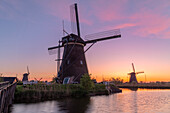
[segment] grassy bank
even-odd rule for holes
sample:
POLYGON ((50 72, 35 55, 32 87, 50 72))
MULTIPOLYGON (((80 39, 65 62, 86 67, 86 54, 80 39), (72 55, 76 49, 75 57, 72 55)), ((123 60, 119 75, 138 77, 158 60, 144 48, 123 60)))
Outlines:
POLYGON ((88 90, 84 88, 81 84, 65 84, 67 85, 59 84, 53 84, 49 85, 41 84, 35 84, 33 85, 27 85, 25 86, 21 85, 17 85, 15 93, 15 102, 34 102, 48 100, 52 100, 60 98, 69 97, 81 97, 91 95, 99 95, 108 94, 108 92, 105 87, 105 85, 101 84, 97 84, 93 86, 93 88, 88 89, 88 90))
POLYGON ((161 84, 160 82, 160 84, 156 83, 143 83, 135 84, 131 84, 125 83, 127 84, 117 84, 117 87, 122 88, 142 88, 155 89, 170 89, 170 83, 161 84))

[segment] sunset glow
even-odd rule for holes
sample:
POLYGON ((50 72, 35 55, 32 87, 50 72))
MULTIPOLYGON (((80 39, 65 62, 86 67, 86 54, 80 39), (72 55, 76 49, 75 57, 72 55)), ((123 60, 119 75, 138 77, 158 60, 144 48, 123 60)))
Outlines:
MULTIPOLYGON (((55 74, 56 76, 56 64, 55 60, 58 55, 48 55, 48 47, 55 46, 58 44, 58 40, 63 37, 62 26, 62 20, 64 20, 64 27, 67 32, 71 34, 70 11, 69 6, 74 3, 78 3, 78 8, 80 24, 81 36, 84 40, 85 35, 98 32, 119 28, 121 31, 121 38, 99 42, 95 44, 86 54, 87 65, 92 78, 95 78, 99 81, 113 77, 121 77, 125 82, 130 79, 126 73, 132 72, 132 63, 134 63, 136 71, 143 71, 146 73, 137 75, 138 81, 145 81, 145 75, 147 82, 152 81, 170 81, 170 12, 170 0, 101 0, 60 0, 1 0, 0 4, 0 72, 5 76, 16 76, 20 79, 22 79, 22 74, 26 72, 27 65, 29 66, 30 72, 29 79, 40 78, 44 78, 41 80, 46 80, 50 81, 55 74)), ((86 48, 91 45, 87 45, 86 48)))

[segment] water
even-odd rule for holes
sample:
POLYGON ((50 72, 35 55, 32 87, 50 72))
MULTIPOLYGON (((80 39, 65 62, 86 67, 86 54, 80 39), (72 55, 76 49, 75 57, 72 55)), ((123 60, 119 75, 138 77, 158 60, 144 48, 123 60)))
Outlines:
POLYGON ((13 104, 11 108, 10 107, 11 113, 120 113, 147 113, 170 113, 170 90, 163 90, 153 89, 155 90, 149 89, 139 89, 136 91, 131 90, 127 89, 123 89, 123 93, 114 94, 107 96, 96 96, 85 98, 77 99, 69 98, 53 101, 47 101, 38 103, 24 104, 13 104))

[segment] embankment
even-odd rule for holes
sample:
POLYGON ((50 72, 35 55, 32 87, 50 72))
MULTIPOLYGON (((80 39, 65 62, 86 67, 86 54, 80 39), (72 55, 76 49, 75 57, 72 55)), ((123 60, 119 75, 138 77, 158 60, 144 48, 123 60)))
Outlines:
MULTIPOLYGON (((25 102, 23 103, 36 102, 48 100, 53 100, 61 98, 70 97, 82 97, 86 96, 103 95, 109 95, 110 91, 108 91, 108 90, 104 84, 97 84, 92 88, 89 90, 84 89, 80 84, 69 84, 65 85, 59 84, 53 84, 49 85, 41 84, 37 84, 33 85, 27 85, 25 86, 21 85, 17 85, 15 93, 15 97, 14 102, 16 103, 25 102)), ((114 88, 112 89, 115 89, 113 93, 117 92, 116 91, 116 89, 114 88)))
POLYGON ((116 86, 120 88, 141 88, 154 89, 170 89, 170 84, 166 83, 168 84, 163 84, 149 83, 141 83, 137 84, 117 84, 116 86))

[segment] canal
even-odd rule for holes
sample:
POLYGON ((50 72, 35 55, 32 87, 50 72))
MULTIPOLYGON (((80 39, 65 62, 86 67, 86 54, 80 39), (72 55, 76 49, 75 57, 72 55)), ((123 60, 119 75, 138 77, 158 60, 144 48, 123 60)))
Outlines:
POLYGON ((10 113, 125 113, 123 112, 130 113, 142 113, 146 112, 155 113, 159 112, 160 113, 170 113, 170 90, 162 89, 161 90, 157 89, 122 89, 122 93, 119 93, 106 96, 97 96, 81 98, 80 99, 70 98, 61 99, 53 101, 48 101, 36 103, 30 103, 26 104, 26 103, 13 104, 10 108, 10 113))

